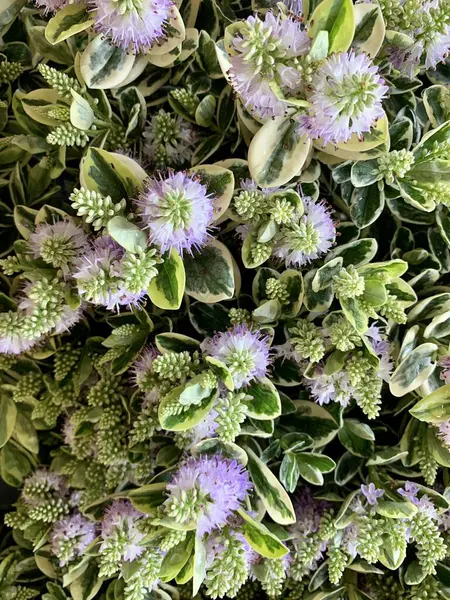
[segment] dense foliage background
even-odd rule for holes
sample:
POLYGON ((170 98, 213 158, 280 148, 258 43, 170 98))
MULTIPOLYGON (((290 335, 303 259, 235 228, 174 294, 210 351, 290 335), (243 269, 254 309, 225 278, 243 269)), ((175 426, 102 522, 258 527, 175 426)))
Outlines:
POLYGON ((1 483, 0 600, 123 600, 215 598, 310 600, 430 600, 450 598, 450 282, 450 4, 445 0, 288 0, 285 4, 259 0, 86 0, 0 0, 0 469, 1 483))

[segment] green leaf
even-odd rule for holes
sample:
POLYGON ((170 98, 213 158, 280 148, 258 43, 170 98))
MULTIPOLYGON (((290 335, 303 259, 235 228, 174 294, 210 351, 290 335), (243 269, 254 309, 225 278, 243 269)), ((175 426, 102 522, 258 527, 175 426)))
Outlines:
POLYGON ((312 287, 316 272, 314 269, 307 272, 304 278, 304 303, 307 309, 311 312, 321 313, 327 311, 333 302, 334 296, 333 289, 331 285, 324 288, 315 293, 312 287))
POLYGON ((265 123, 252 139, 248 152, 248 163, 251 176, 260 187, 277 187, 285 184, 298 174, 308 155, 311 143, 306 136, 302 136, 297 132, 298 126, 297 122, 285 117, 276 117, 265 123))
POLYGON ((162 504, 166 497, 166 483, 162 482, 158 482, 145 485, 127 492, 127 496, 136 509, 145 514, 153 514, 156 508, 162 504))
POLYGON ((350 215, 353 221, 358 228, 362 229, 368 226, 378 219, 384 208, 385 201, 384 190, 380 188, 376 182, 366 187, 355 188, 352 194, 350 204, 350 215))
POLYGON ((129 252, 134 253, 145 250, 147 246, 147 238, 146 233, 133 223, 124 217, 120 216, 116 216, 108 221, 107 228, 108 232, 113 239, 129 252))
POLYGON ((329 34, 329 54, 337 52, 344 52, 348 50, 352 42, 355 31, 355 19, 352 0, 323 0, 314 11, 311 17, 308 35, 313 38, 321 31, 327 31, 329 34))
POLYGON ((50 19, 45 30, 45 36, 48 42, 53 45, 57 44, 70 37, 85 30, 95 23, 95 19, 91 18, 90 14, 86 9, 86 5, 83 2, 79 3, 69 4, 56 12, 55 16, 50 19))
POLYGON ((396 447, 391 447, 384 450, 378 451, 374 454, 372 456, 366 463, 367 466, 377 466, 390 464, 398 461, 404 459, 407 454, 407 452, 400 449, 396 447))
POLYGON ((363 52, 371 57, 375 57, 380 49, 384 40, 385 32, 385 27, 383 15, 379 6, 366 4, 358 4, 354 6, 355 22, 355 32, 351 47, 356 49, 360 52, 363 52))
POLYGON ((192 428, 204 418, 210 411, 218 395, 218 389, 209 390, 209 394, 201 398, 198 403, 190 405, 184 410, 177 414, 165 414, 167 405, 174 402, 178 399, 179 402, 182 394, 186 388, 185 384, 177 387, 164 397, 159 406, 158 414, 161 427, 169 431, 185 431, 192 428))
POLYGON ((216 240, 212 240, 209 244, 198 253, 184 258, 184 266, 186 274, 186 293, 195 299, 209 304, 232 298, 234 293, 235 287, 233 268, 233 260, 231 254, 224 244, 216 240))
POLYGON ((343 261, 343 267, 347 267, 351 265, 355 267, 359 267, 370 262, 375 255, 378 249, 378 245, 375 239, 371 238, 365 238, 360 240, 356 240, 346 244, 337 247, 326 255, 325 263, 329 263, 338 256, 342 257, 343 261))
POLYGON ((181 352, 185 351, 192 352, 198 350, 200 346, 200 342, 190 337, 176 333, 163 333, 155 335, 155 344, 158 350, 163 354, 169 352, 181 352))
MULTIPOLYGON (((214 222, 219 220, 223 215, 229 206, 234 192, 235 182, 233 171, 227 168, 216 164, 212 165, 201 165, 191 168, 190 172, 196 174, 202 184, 206 186, 207 192, 213 196, 214 216, 214 222)), ((232 88, 224 88, 225 91, 232 88)))
POLYGON ((188 308, 189 317, 192 325, 197 332, 203 335, 209 336, 213 335, 216 331, 222 331, 228 328, 230 324, 228 314, 228 310, 220 304, 210 305, 199 302, 193 302, 188 308))
POLYGON ((252 399, 246 401, 248 409, 247 416, 260 420, 264 420, 273 419, 281 415, 281 401, 277 390, 270 380, 266 378, 264 378, 257 382, 253 382, 250 386, 245 389, 245 394, 252 397, 252 399))
POLYGON ((426 319, 431 319, 437 316, 448 313, 450 310, 450 293, 445 292, 443 293, 434 295, 419 301, 410 311, 408 314, 408 322, 422 321, 426 319))
POLYGON ((281 524, 290 524, 295 522, 295 513, 290 498, 270 469, 263 463, 249 447, 246 448, 248 459, 248 468, 257 493, 261 499, 268 513, 275 522, 281 524))
POLYGON ((271 300, 268 300, 260 304, 252 313, 252 317, 257 323, 264 324, 273 323, 278 320, 281 315, 281 310, 282 308, 279 301, 275 299, 271 300))
POLYGON ((420 345, 410 352, 406 358, 401 362, 392 375, 390 381, 389 385, 391 393, 396 397, 401 397, 418 388, 434 371, 436 364, 434 360, 438 346, 432 343, 426 343, 420 345))
POLYGON ((216 358, 208 356, 205 356, 204 358, 209 367, 218 378, 225 386, 229 391, 234 391, 234 381, 231 373, 227 366, 216 358))
POLYGON ((129 74, 135 61, 135 55, 127 52, 121 48, 111 44, 109 39, 100 34, 91 41, 83 52, 80 63, 80 72, 87 86, 92 89, 109 89, 119 86, 129 74))
POLYGON ((103 583, 104 578, 98 576, 99 570, 95 562, 91 561, 85 571, 69 587, 73 600, 92 600, 98 593, 103 583))
POLYGON ((207 552, 205 543, 201 537, 197 535, 195 538, 194 568, 193 577, 193 584, 192 597, 194 598, 197 594, 206 576, 206 556, 207 552))
POLYGON ((24 448, 32 453, 37 454, 39 450, 39 445, 37 433, 30 419, 22 412, 18 410, 14 431, 14 437, 24 448))
POLYGON ((163 258, 163 263, 158 265, 158 275, 152 279, 147 291, 150 299, 158 308, 169 310, 178 310, 182 302, 185 285, 185 272, 183 262, 177 251, 173 248, 169 256, 166 252, 163 258))
POLYGON ((426 578, 427 574, 424 570, 419 562, 416 560, 410 563, 407 568, 404 576, 405 582, 408 585, 414 586, 419 584, 426 578))
POLYGON ((450 384, 446 384, 439 388, 420 400, 409 412, 417 419, 421 421, 433 424, 438 424, 445 421, 450 418, 450 384))
POLYGON ((194 538, 191 533, 185 540, 169 550, 164 557, 159 574, 159 578, 164 582, 169 582, 177 576, 189 560, 194 547, 194 538))
POLYGON ((216 108, 216 98, 212 95, 207 95, 202 99, 197 108, 195 112, 195 120, 198 125, 204 127, 208 127, 210 126, 214 116, 216 108))
POLYGON ((245 538, 251 547, 262 556, 271 559, 276 559, 286 555, 289 551, 287 547, 272 533, 261 523, 255 520, 247 513, 243 509, 238 509, 238 513, 244 521, 243 528, 243 533, 245 538))
POLYGON ((192 455, 205 455, 209 456, 219 454, 223 456, 239 462, 245 467, 248 461, 246 453, 241 447, 234 443, 230 442, 224 442, 216 438, 206 438, 190 447, 190 451, 192 455))
POLYGON ((315 453, 307 452, 300 452, 295 454, 300 475, 310 483, 314 485, 323 485, 324 481, 322 473, 328 473, 334 470, 336 466, 335 462, 327 456, 315 453))
POLYGON ((334 474, 334 479, 337 485, 342 486, 346 485, 360 470, 364 463, 363 459, 348 452, 344 452, 338 461, 334 474))
POLYGON ((13 487, 18 487, 22 485, 24 478, 28 476, 32 470, 32 467, 27 457, 15 446, 11 442, 7 442, 0 451, 0 475, 7 484, 13 487))
POLYGON ((296 456, 294 453, 287 451, 284 455, 280 468, 279 476, 282 484, 288 492, 293 493, 297 486, 300 473, 296 456))
POLYGON ((74 90, 72 88, 71 93, 73 98, 70 109, 70 120, 73 125, 79 129, 84 130, 89 130, 94 120, 94 113, 88 102, 79 94, 74 90))
POLYGON ((413 503, 404 501, 405 502, 399 502, 384 500, 380 500, 376 506, 375 511, 376 509, 377 514, 390 519, 409 519, 417 513, 417 507, 413 503))
POLYGON ((0 448, 4 446, 7 443, 13 432, 15 427, 17 415, 17 409, 15 404, 11 398, 5 394, 0 399, 0 448))
POLYGON ((342 267, 343 261, 343 257, 336 257, 336 258, 327 263, 318 269, 315 274, 311 285, 313 292, 317 293, 332 285, 334 276, 337 275, 342 267))
POLYGON ((26 206, 20 205, 16 205, 14 208, 14 223, 17 229, 24 239, 29 239, 30 235, 34 232, 35 228, 35 218, 37 214, 37 211, 33 209, 26 206))
POLYGON ((357 298, 341 298, 340 303, 343 311, 346 317, 356 330, 362 334, 367 330, 368 326, 368 316, 363 310, 358 302, 357 298))
POLYGON ((340 442, 351 454, 361 457, 369 457, 373 453, 375 437, 373 431, 367 424, 361 423, 353 419, 345 419, 343 425, 338 434, 340 442))
POLYGON ((87 151, 80 164, 80 182, 82 186, 92 191, 96 191, 105 196, 110 196, 114 202, 118 202, 123 199, 130 199, 136 196, 137 188, 142 186, 143 182, 147 176, 143 170, 133 160, 123 160, 129 157, 118 155, 114 153, 106 151, 100 148, 96 148, 90 147, 87 151))
POLYGON ((293 427, 296 432, 302 432, 311 436, 314 440, 316 447, 326 446, 336 435, 339 429, 339 425, 330 413, 323 407, 313 402, 302 400, 295 400, 294 403, 297 410, 295 414, 289 416, 289 424, 293 427))

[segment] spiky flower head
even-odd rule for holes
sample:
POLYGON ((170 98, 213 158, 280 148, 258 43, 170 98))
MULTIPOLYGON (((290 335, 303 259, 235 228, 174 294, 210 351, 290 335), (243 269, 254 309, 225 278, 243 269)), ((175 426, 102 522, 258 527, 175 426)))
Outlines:
POLYGON ((153 117, 143 132, 143 136, 145 140, 143 148, 144 153, 150 160, 153 165, 158 168, 171 167, 180 167, 190 163, 198 137, 197 133, 193 125, 175 113, 167 112, 161 108, 153 117))
POLYGON ((382 107, 382 100, 389 89, 380 77, 378 67, 374 66, 368 56, 351 51, 346 53, 334 54, 327 58, 323 65, 317 70, 312 79, 312 92, 309 98, 312 105, 312 114, 300 120, 300 131, 314 138, 323 138, 323 144, 345 142, 354 134, 361 137, 371 129, 384 114, 382 107))
POLYGON ((123 281, 123 289, 132 294, 140 295, 143 290, 147 290, 151 281, 158 273, 156 265, 162 261, 155 256, 157 251, 153 249, 149 249, 135 254, 127 253, 121 263, 121 270, 120 275, 123 281))
POLYGON ((414 155, 412 152, 405 149, 394 150, 378 158, 378 169, 388 184, 392 184, 396 178, 401 179, 405 176, 408 171, 410 171, 414 164, 414 155))
POLYGON ((216 455, 189 459, 180 467, 167 487, 170 496, 165 503, 166 514, 180 523, 196 522, 198 535, 202 536, 224 526, 228 520, 242 504, 251 488, 248 472, 236 461, 216 455))
POLYGON ((173 248, 182 254, 185 250, 189 253, 200 248, 207 243, 209 236, 207 229, 213 219, 213 198, 207 191, 206 186, 200 183, 193 175, 182 172, 175 173, 171 172, 166 178, 159 178, 153 177, 148 180, 146 189, 141 194, 137 202, 139 212, 145 226, 149 229, 150 241, 164 252, 173 248))
POLYGON ((241 388, 257 378, 261 378, 265 376, 271 361, 270 357, 268 337, 257 330, 251 330, 243 323, 226 332, 222 332, 202 342, 201 348, 204 353, 217 359, 224 363, 231 372, 236 388, 241 388))
POLYGON ((298 58, 304 56, 309 51, 310 41, 300 21, 290 16, 276 16, 270 11, 264 16, 250 16, 241 26, 231 42, 232 53, 230 57, 231 67, 229 73, 232 84, 247 109, 259 118, 271 117, 285 115, 287 105, 279 99, 273 90, 273 85, 279 86, 286 96, 292 96, 302 86, 302 79, 298 64, 298 58))
POLYGON ((113 43, 126 51, 139 52, 145 52, 154 46, 163 42, 166 38, 166 27, 171 16, 171 12, 174 5, 171 0, 90 0, 89 5, 94 12, 95 26, 96 30, 110 39, 113 43))
POLYGON ((24 68, 22 64, 18 62, 10 62, 7 60, 3 60, 0 64, 0 84, 8 83, 15 80, 19 75, 23 72, 24 68))
POLYGON ((357 270, 353 265, 350 265, 346 268, 341 268, 338 274, 333 277, 334 287, 334 292, 337 298, 342 299, 356 298, 362 295, 365 289, 365 279, 359 274, 357 270))
POLYGON ((28 509, 28 515, 31 519, 47 523, 52 523, 62 518, 62 516, 68 512, 69 507, 67 494, 68 490, 66 480, 62 477, 46 469, 39 469, 26 479, 22 491, 22 498, 28 509))
POLYGON ((87 547, 92 543, 95 538, 95 524, 87 519, 78 512, 68 517, 57 522, 53 527, 51 535, 51 549, 53 554, 59 558, 61 567, 69 562, 82 555, 87 547))
POLYGON ((50 224, 46 223, 38 226, 35 232, 30 235, 29 244, 35 258, 41 258, 54 267, 62 270, 65 276, 67 275, 71 266, 79 255, 84 251, 87 245, 87 238, 82 229, 76 226, 72 221, 65 220, 50 224))
POLYGON ((99 551, 109 550, 111 542, 116 542, 116 551, 123 560, 128 561, 132 561, 139 556, 145 549, 140 543, 146 535, 138 529, 138 524, 143 515, 134 508, 131 503, 124 501, 115 501, 105 512, 101 526, 101 536, 103 541, 99 551))
POLYGON ((125 251, 112 238, 105 236, 97 239, 93 242, 91 249, 77 260, 73 274, 80 294, 86 301, 105 306, 110 310, 120 305, 129 305, 138 304, 145 292, 135 294, 124 289, 124 283, 121 277, 122 265, 121 261, 124 257, 125 251))
POLYGON ((82 130, 76 128, 70 123, 66 123, 57 127, 47 135, 46 140, 50 145, 69 146, 69 147, 76 146, 83 147, 88 143, 89 139, 88 135, 82 130))
POLYGON ((309 197, 303 198, 304 210, 303 216, 280 228, 273 253, 276 257, 285 261, 286 265, 302 266, 327 253, 335 242, 336 232, 335 225, 331 217, 331 211, 324 201, 315 202, 309 197))
POLYGON ((0 352, 4 354, 19 354, 28 350, 32 347, 37 340, 29 339, 24 336, 24 326, 26 318, 24 314, 20 312, 8 311, 9 312, 0 313, 0 352))
POLYGON ((77 211, 77 215, 84 217, 86 223, 92 223, 94 230, 98 230, 106 226, 109 220, 116 215, 122 213, 126 207, 126 201, 124 198, 115 204, 109 195, 105 197, 95 190, 88 190, 82 187, 79 189, 75 188, 73 192, 70 194, 69 199, 72 203, 72 207, 77 211))

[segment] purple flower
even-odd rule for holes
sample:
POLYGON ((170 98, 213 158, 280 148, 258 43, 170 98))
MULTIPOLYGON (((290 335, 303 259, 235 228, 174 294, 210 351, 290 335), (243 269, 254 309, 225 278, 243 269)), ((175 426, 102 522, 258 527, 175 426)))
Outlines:
POLYGON ((61 270, 66 277, 69 273, 69 269, 79 255, 83 253, 88 243, 87 238, 83 230, 75 225, 71 221, 65 220, 50 224, 42 224, 38 226, 35 232, 30 235, 29 244, 35 258, 41 258, 46 262, 61 270))
POLYGON ((333 402, 339 402, 344 408, 348 405, 352 397, 353 389, 350 384, 347 374, 343 371, 339 371, 331 375, 326 375, 322 366, 318 365, 316 369, 314 378, 305 378, 304 382, 315 402, 321 405, 333 402))
POLYGON ((121 543, 117 545, 117 549, 120 553, 124 561, 132 561, 139 556, 144 551, 144 547, 139 545, 146 535, 138 529, 138 521, 144 516, 134 508, 131 503, 124 501, 116 501, 106 510, 101 527, 101 536, 103 540, 100 551, 110 547, 112 542, 119 537, 121 543))
POLYGON ((303 216, 291 223, 282 227, 275 240, 274 256, 284 260, 287 266, 294 265, 300 267, 327 253, 335 242, 336 234, 335 225, 330 215, 330 210, 325 201, 315 202, 309 197, 303 198, 304 210, 303 216))
POLYGON ((303 1, 301 0, 285 0, 284 3, 289 10, 297 16, 301 16, 303 12, 303 1))
POLYGON ((450 449, 450 419, 447 420, 438 424, 438 435, 443 444, 449 449, 450 449))
POLYGON ((89 250, 77 260, 73 276, 76 280, 78 290, 83 299, 94 304, 102 305, 111 310, 120 305, 130 306, 139 305, 145 295, 145 290, 137 294, 133 294, 123 289, 123 282, 120 276, 121 272, 121 261, 125 254, 125 250, 110 237, 105 236, 96 239, 89 250))
POLYGON ((189 436, 188 448, 198 443, 203 440, 216 437, 216 430, 218 425, 214 419, 219 415, 214 409, 209 412, 207 416, 202 419, 198 424, 189 430, 185 432, 189 436))
POLYGON ((438 364, 442 369, 440 376, 440 377, 445 383, 446 384, 450 384, 450 356, 444 356, 439 359, 438 364))
POLYGON ((63 8, 68 4, 68 0, 34 0, 37 7, 44 9, 44 14, 55 13, 63 8))
POLYGON ((162 43, 165 39, 166 26, 170 18, 174 4, 171 0, 90 0, 89 5, 94 13, 95 25, 96 30, 111 39, 113 43, 126 51, 145 52, 157 44, 162 43))
POLYGON ((312 93, 309 98, 312 105, 312 114, 300 119, 299 131, 314 138, 323 138, 324 145, 330 142, 334 143, 347 142, 354 133, 361 138, 364 133, 368 132, 383 115, 382 101, 388 89, 379 75, 378 67, 374 66, 366 54, 357 54, 351 52, 331 55, 312 77, 312 93))
POLYGON ((208 242, 209 236, 207 229, 213 219, 213 197, 207 193, 207 187, 200 183, 195 176, 182 172, 169 174, 165 179, 153 177, 148 180, 146 189, 140 196, 137 202, 140 215, 145 226, 149 229, 151 242, 160 248, 162 252, 174 248, 181 254, 185 251, 190 253, 194 250, 198 250, 208 242))
POLYGON ((387 54, 392 65, 395 69, 399 71, 402 75, 412 79, 415 75, 420 65, 421 58, 424 48, 422 42, 417 42, 410 47, 405 49, 395 48, 397 47, 387 47, 387 54))
POLYGON ((245 107, 256 116, 262 118, 284 115, 288 106, 272 91, 278 86, 283 94, 289 96, 298 91, 302 84, 301 74, 297 68, 297 58, 306 54, 309 49, 310 41, 300 21, 290 17, 276 17, 270 10, 264 17, 250 16, 241 26, 238 33, 231 41, 231 67, 229 73, 233 87, 240 96, 245 107))
POLYGON ((374 506, 378 503, 378 499, 384 495, 384 489, 379 489, 375 487, 374 483, 370 483, 369 485, 361 485, 361 492, 365 497, 369 505, 374 506))
POLYGON ((51 547, 52 551, 60 560, 60 566, 63 566, 69 562, 82 555, 87 547, 92 543, 96 536, 95 525, 80 514, 76 513, 71 516, 56 522, 51 533, 51 547))
POLYGON ((259 331, 252 331, 245 325, 241 324, 226 332, 217 333, 213 338, 208 338, 202 342, 201 348, 204 353, 217 359, 225 364, 230 371, 236 388, 241 388, 257 378, 263 378, 266 374, 271 361, 270 356, 268 338, 259 331))
POLYGON ((378 372, 378 376, 387 382, 389 382, 391 373, 393 369, 392 359, 390 353, 390 346, 388 341, 382 336, 380 331, 376 324, 372 324, 368 329, 365 334, 369 339, 374 351, 380 360, 378 372))
POLYGON ((153 362, 160 354, 157 349, 152 346, 147 346, 142 352, 139 356, 137 360, 133 364, 133 371, 135 383, 139 386, 146 383, 145 382, 149 376, 153 376, 154 374, 153 362))
POLYGON ((419 500, 417 496, 420 489, 417 485, 411 482, 407 481, 406 480, 404 488, 400 488, 397 490, 400 495, 404 497, 409 501, 418 506, 419 500))
POLYGON ((193 125, 175 113, 170 113, 160 109, 152 118, 142 134, 145 140, 143 148, 144 153, 157 168, 168 167, 180 167, 190 162, 199 136, 193 125))
POLYGON ((327 501, 315 499, 309 487, 304 487, 296 493, 293 499, 293 504, 295 512, 296 518, 295 524, 289 526, 289 530, 297 535, 306 536, 319 530, 321 519, 325 512, 331 508, 331 504, 327 501))
POLYGON ((200 536, 225 526, 228 520, 241 505, 251 488, 248 472, 236 460, 232 460, 218 456, 203 456, 199 458, 190 458, 181 466, 166 488, 170 494, 166 502, 166 507, 169 511, 174 504, 184 509, 183 504, 187 502, 186 497, 193 504, 195 503, 197 531, 200 536))
POLYGON ((436 33, 432 34, 429 40, 427 40, 425 59, 425 67, 428 69, 436 69, 438 63, 445 61, 445 60, 450 52, 450 26, 446 26, 444 33, 436 33))

